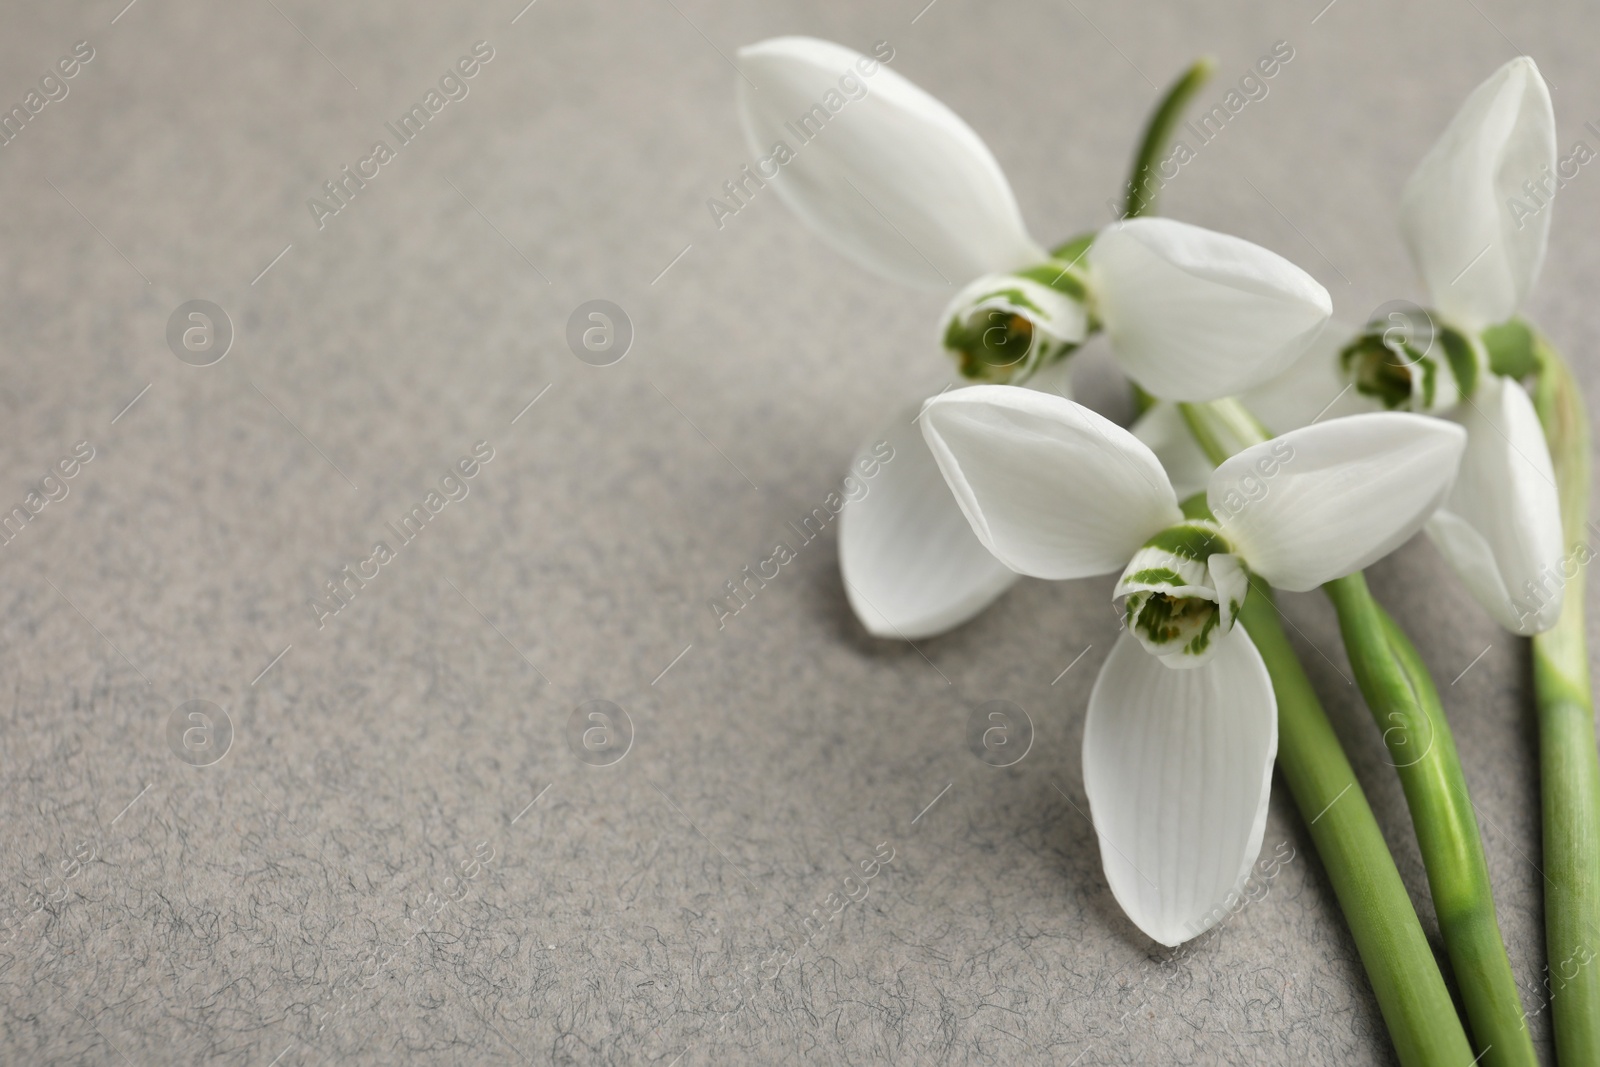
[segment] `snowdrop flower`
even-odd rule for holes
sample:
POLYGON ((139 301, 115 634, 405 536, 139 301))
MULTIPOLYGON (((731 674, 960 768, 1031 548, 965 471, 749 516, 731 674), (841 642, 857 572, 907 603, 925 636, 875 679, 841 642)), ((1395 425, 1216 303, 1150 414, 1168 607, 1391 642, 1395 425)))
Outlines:
POLYGON ((1007 568, 1039 578, 1070 579, 1122 572, 1113 592, 1126 625, 1092 689, 1085 726, 1084 775, 1109 885, 1125 912, 1148 935, 1169 947, 1197 936, 1216 922, 1259 853, 1276 745, 1276 702, 1268 671, 1245 629, 1234 625, 1252 574, 1285 590, 1304 591, 1368 566, 1417 532, 1451 487, 1467 435, 1451 422, 1410 414, 1373 413, 1319 423, 1243 450, 1212 472, 1205 497, 1215 521, 1186 518, 1157 457, 1126 430, 1066 398, 1023 389, 979 385, 927 401, 921 425, 936 462, 977 537, 1007 568))
MULTIPOLYGON (((1336 367, 1323 340, 1277 381, 1243 397, 1271 430, 1280 431, 1315 416, 1315 409, 1338 396, 1336 415, 1365 406, 1446 414, 1466 428, 1470 439, 1455 490, 1426 527, 1432 540, 1483 607, 1499 624, 1518 634, 1548 630, 1560 615, 1564 586, 1559 501, 1548 447, 1528 392, 1514 376, 1533 369, 1526 357, 1519 366, 1492 366, 1485 336, 1529 336, 1521 325, 1501 326, 1515 314, 1538 274, 1544 257, 1557 184, 1555 128, 1549 93, 1532 59, 1520 56, 1504 65, 1473 92, 1408 180, 1401 200, 1401 230, 1434 305, 1431 312, 1398 303, 1338 350, 1336 367)), ((1161 438, 1158 424, 1141 430, 1141 436, 1161 438)))
MULTIPOLYGON (((1156 395, 1195 402, 1230 395, 1285 370, 1315 337, 1332 310, 1327 291, 1290 262, 1246 241, 1168 219, 1142 218, 1118 223, 1054 256, 1029 235, 1007 178, 983 141, 956 113, 885 65, 894 52, 883 44, 869 58, 832 42, 784 36, 741 48, 738 106, 750 151, 763 161, 758 172, 799 217, 840 252, 890 281, 953 291, 936 336, 956 360, 957 382, 1022 383, 1058 362, 1098 329, 1107 333, 1118 362, 1132 378, 1156 395)), ((939 633, 965 621, 992 602, 1014 580, 975 540, 917 435, 914 404, 868 440, 887 440, 897 456, 869 495, 841 516, 840 563, 851 605, 870 633, 910 639, 939 633)))

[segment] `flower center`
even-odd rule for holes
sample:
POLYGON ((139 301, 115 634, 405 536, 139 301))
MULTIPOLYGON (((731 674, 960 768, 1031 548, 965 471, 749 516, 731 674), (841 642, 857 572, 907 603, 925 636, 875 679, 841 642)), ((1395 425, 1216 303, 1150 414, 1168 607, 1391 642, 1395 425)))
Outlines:
POLYGON ((956 359, 961 375, 974 381, 1018 384, 1043 367, 1065 356, 1084 340, 1090 329, 1087 287, 1068 265, 1053 262, 1016 273, 981 277, 960 291, 946 309, 943 345, 956 359))
POLYGON ((1465 333, 1418 309, 1408 313, 1391 312, 1390 321, 1377 319, 1342 349, 1339 356, 1343 373, 1359 392, 1379 400, 1386 408, 1429 413, 1446 412, 1475 390, 1481 369, 1487 366, 1487 353, 1465 333))
POLYGON ((946 346, 957 355, 960 372, 964 377, 985 381, 1004 381, 1011 376, 1010 371, 1027 358, 1033 346, 1035 330, 1032 322, 1021 313, 998 308, 977 310, 963 325, 952 323, 946 338, 946 346))
POLYGON ((1216 639, 1230 631, 1247 592, 1248 578, 1241 562, 1213 523, 1197 520, 1181 523, 1157 534, 1137 552, 1117 583, 1113 598, 1122 601, 1123 622, 1146 649, 1170 666, 1180 667, 1201 665, 1215 649, 1216 639))
POLYGON ((1365 335, 1342 354, 1346 365, 1346 372, 1353 380, 1358 391, 1366 395, 1378 398, 1390 409, 1409 405, 1413 394, 1413 370, 1421 361, 1421 357, 1412 355, 1405 349, 1397 351, 1379 340, 1374 344, 1372 335, 1365 335))
POLYGON ((1137 629, 1151 644, 1166 647, 1176 647, 1185 652, 1196 653, 1204 650, 1221 616, 1219 605, 1214 599, 1197 596, 1173 596, 1159 591, 1151 591, 1145 594, 1141 605, 1138 594, 1129 597, 1127 611, 1130 616, 1137 609, 1137 618, 1129 618, 1129 625, 1137 629))

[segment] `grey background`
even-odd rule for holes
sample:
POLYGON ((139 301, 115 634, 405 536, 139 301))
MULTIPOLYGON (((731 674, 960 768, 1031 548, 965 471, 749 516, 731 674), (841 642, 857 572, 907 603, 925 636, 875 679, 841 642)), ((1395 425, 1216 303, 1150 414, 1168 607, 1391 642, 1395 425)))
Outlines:
MULTIPOLYGON (((1282 38, 1296 57, 1165 192, 1167 213, 1258 241, 1308 268, 1347 319, 1419 291, 1393 225, 1401 182, 1470 88, 1517 51, 1534 54, 1552 84, 1563 153, 1600 113, 1592 12, 1499 0, 1121 5, 1107 1, 836 5, 548 1, 445 4, 94 2, 6 7, 0 40, 0 100, 8 107, 81 38, 97 55, 0 155, 0 498, 9 507, 81 439, 97 456, 0 556, 0 839, 9 930, 0 936, 0 1060, 16 1063, 1283 1063, 1390 1063, 1384 1027, 1301 823, 1280 786, 1263 855, 1295 853, 1258 901, 1183 955, 1160 952, 1121 916, 1102 878, 1077 757, 1087 692, 1114 635, 1105 582, 1021 584, 974 624, 914 649, 865 637, 844 604, 832 529, 720 631, 706 601, 827 495, 860 439, 947 375, 931 326, 944 298, 883 284, 830 252, 767 191, 718 231, 704 204, 748 160, 733 108, 735 47, 780 32, 895 45, 894 67, 954 106, 995 149, 1040 240, 1102 225, 1154 91, 1202 50, 1219 58, 1207 105, 1282 38), (496 53, 470 87, 320 232, 305 204, 480 39, 496 53), (479 439, 496 451, 470 488, 320 631, 308 602, 343 564, 353 564, 479 439), (740 983, 884 841, 896 857, 775 982, 740 983), (1037 728, 1027 759, 995 770, 965 749, 968 710, 992 698, 1020 703, 1037 728), (231 353, 210 368, 182 364, 163 341, 172 309, 197 297, 221 304, 237 329, 231 353), (568 313, 596 297, 624 306, 637 334, 624 361, 596 369, 565 348, 568 313), (567 716, 590 698, 625 706, 636 736, 620 763, 592 768, 567 747, 567 716), (197 770, 167 747, 168 716, 192 698, 225 707, 236 736, 225 759, 197 770)), ((1415 635, 1445 692, 1483 825, 1503 924, 1520 978, 1531 991, 1543 975, 1536 777, 1526 650, 1480 612, 1420 542, 1374 570, 1378 593, 1415 635)), ((1399 787, 1353 685, 1325 602, 1302 595, 1285 606, 1430 932, 1433 916, 1399 787)), ((1588 167, 1560 197, 1548 263, 1527 312, 1574 357, 1592 394, 1599 181, 1588 167)), ((1088 399, 1127 414, 1101 352, 1078 369, 1088 399)), ((1548 1052, 1548 1010, 1531 1022, 1548 1052)))

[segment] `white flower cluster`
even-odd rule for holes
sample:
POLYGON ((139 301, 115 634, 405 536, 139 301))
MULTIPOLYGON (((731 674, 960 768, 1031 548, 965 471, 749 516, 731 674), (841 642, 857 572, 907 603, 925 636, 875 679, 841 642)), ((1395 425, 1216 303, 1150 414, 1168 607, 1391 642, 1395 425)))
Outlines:
MULTIPOLYGON (((1030 236, 1005 175, 982 139, 951 110, 891 69, 881 69, 867 93, 771 180, 780 197, 829 243, 885 279, 954 291, 937 336, 957 362, 957 385, 902 413, 871 437, 897 449, 886 486, 851 512, 840 533, 840 563, 852 607, 872 634, 906 640, 943 632, 974 617, 1022 575, 1061 580, 1121 573, 1113 593, 1126 627, 1094 685, 1084 728, 1084 775, 1109 884, 1129 916, 1155 940, 1174 946, 1203 932, 1258 858, 1277 743, 1276 697, 1263 658, 1236 619, 1253 581, 1303 591, 1362 570, 1425 528, 1483 606, 1516 633, 1548 629, 1560 611, 1559 589, 1529 609, 1523 582, 1540 582, 1562 562, 1560 520, 1549 452, 1525 386, 1527 334, 1508 327, 1543 262, 1550 216, 1507 206, 1557 167, 1550 96, 1531 59, 1516 58, 1477 89, 1412 176, 1402 199, 1402 230, 1432 297, 1428 341, 1330 325, 1332 302, 1324 288, 1288 260, 1247 241, 1165 218, 1129 218, 1049 252, 1030 236), (1130 432, 1051 389, 1022 387, 1102 331, 1120 368, 1156 404, 1130 432), (1240 396, 1277 439, 1248 444, 1212 470, 1177 408, 1240 396)), ((862 58, 838 44, 790 36, 742 49, 741 114, 751 146, 773 144, 793 107, 816 99, 862 58)))

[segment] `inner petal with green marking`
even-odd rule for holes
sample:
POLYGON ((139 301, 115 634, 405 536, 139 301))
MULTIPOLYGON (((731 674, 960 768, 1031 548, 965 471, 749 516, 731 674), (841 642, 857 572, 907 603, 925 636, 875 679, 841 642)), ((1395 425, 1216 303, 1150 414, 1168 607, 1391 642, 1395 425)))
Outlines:
POLYGON ((1217 641, 1230 631, 1248 589, 1247 571, 1213 523, 1197 520, 1167 528, 1138 551, 1117 583, 1113 598, 1120 602, 1124 623, 1147 650, 1172 667, 1199 666, 1215 652, 1217 641))
POLYGON ((944 347, 955 357, 961 374, 970 380, 992 383, 1020 383, 1039 369, 1065 356, 1086 338, 1091 327, 1088 309, 1088 290, 1073 266, 1053 262, 1013 274, 984 276, 966 287, 950 302, 945 314, 944 347))
POLYGON ((1339 356, 1343 373, 1359 392, 1379 400, 1388 409, 1437 414, 1449 411, 1464 397, 1471 396, 1489 360, 1483 344, 1470 335, 1421 312, 1401 317, 1398 324, 1376 321, 1342 349, 1339 356))

